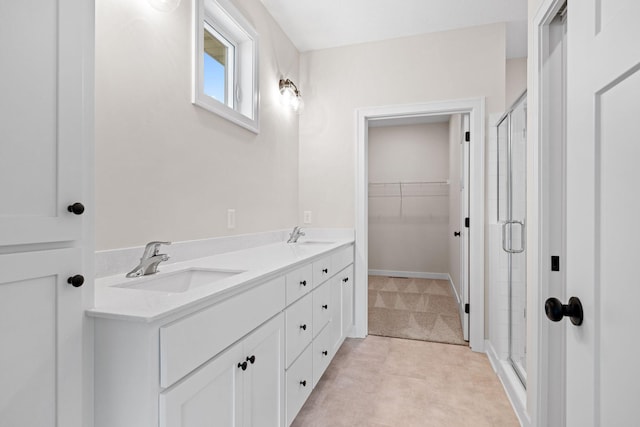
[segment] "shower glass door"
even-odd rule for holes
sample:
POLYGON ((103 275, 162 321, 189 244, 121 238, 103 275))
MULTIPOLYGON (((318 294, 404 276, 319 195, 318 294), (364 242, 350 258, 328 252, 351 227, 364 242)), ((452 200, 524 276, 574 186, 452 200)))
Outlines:
POLYGON ((525 237, 526 229, 526 93, 514 105, 498 124, 498 162, 499 166, 498 179, 498 220, 502 227, 502 249, 508 253, 509 287, 508 294, 509 328, 508 353, 509 360, 521 382, 526 386, 526 245, 525 237))

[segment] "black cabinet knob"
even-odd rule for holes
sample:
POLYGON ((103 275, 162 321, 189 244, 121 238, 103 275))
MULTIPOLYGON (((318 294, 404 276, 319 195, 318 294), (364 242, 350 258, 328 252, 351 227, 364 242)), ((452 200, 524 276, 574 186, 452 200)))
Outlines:
POLYGON ((348 279, 350 278, 346 277, 341 280, 345 283, 346 283, 350 280, 348 279))
POLYGON ((248 356, 246 360, 250 362, 252 364, 254 364, 256 359, 255 356, 256 355, 253 355, 249 357, 248 356))
POLYGON ((579 298, 575 297, 571 297, 568 304, 563 304, 556 298, 550 298, 545 301, 545 315, 551 320, 555 322, 561 321, 564 316, 569 317, 572 323, 577 326, 582 324, 583 320, 583 310, 579 298))
POLYGON ((244 371, 246 370, 248 365, 246 361, 245 361, 241 363, 238 363, 238 368, 240 368, 244 371))
POLYGON ((71 212, 76 215, 82 215, 85 210, 85 206, 81 203, 77 202, 73 204, 68 206, 67 209, 70 213, 71 212))
POLYGON ((301 281, 300 280, 300 285, 305 286, 307 285, 307 281, 305 280, 301 281))
POLYGON ((305 324, 301 325, 300 324, 300 329, 305 330, 306 332, 307 326, 306 324, 305 324))
POLYGON ((321 308, 325 309, 328 309, 328 305, 326 304, 321 306, 323 307, 321 308))
POLYGON ((456 231, 455 233, 454 231, 454 236, 456 236, 456 237, 461 235, 461 232, 460 231, 456 231))
POLYGON ((307 382, 305 381, 307 380, 302 380, 301 382, 300 380, 300 385, 303 385, 301 386, 306 387, 307 382))
POLYGON ((326 356, 328 355, 328 351, 324 350, 326 351, 322 351, 322 353, 325 357, 326 356))
POLYGON ((326 268, 321 270, 323 271, 322 272, 326 274, 328 273, 328 269, 326 268))
POLYGON ((70 276, 67 280, 67 284, 68 283, 75 287, 81 287, 84 283, 85 278, 81 275, 75 275, 71 277, 70 276))

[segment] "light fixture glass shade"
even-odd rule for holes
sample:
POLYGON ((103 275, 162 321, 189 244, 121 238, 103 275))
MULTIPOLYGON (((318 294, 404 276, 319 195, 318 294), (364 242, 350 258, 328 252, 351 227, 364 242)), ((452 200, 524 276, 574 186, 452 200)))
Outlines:
POLYGON ((300 92, 295 84, 289 79, 280 79, 279 84, 279 90, 281 95, 280 102, 283 106, 290 108, 295 111, 300 111, 304 104, 300 92))

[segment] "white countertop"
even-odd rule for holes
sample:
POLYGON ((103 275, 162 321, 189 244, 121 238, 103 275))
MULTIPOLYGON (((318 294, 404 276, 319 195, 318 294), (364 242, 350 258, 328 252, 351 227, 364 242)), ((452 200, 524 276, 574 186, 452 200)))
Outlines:
POLYGON ((113 286, 128 283, 134 284, 149 277, 126 279, 123 274, 96 279, 95 284, 95 308, 86 311, 89 316, 124 320, 151 322, 182 311, 187 312, 204 304, 209 305, 226 298, 235 293, 280 275, 286 271, 313 260, 333 250, 353 243, 353 238, 345 239, 333 239, 326 244, 304 244, 305 240, 301 239, 299 244, 275 243, 167 265, 160 264, 159 271, 155 277, 181 270, 196 268, 237 271, 243 272, 221 280, 210 285, 204 285, 188 291, 179 293, 135 289, 113 286))

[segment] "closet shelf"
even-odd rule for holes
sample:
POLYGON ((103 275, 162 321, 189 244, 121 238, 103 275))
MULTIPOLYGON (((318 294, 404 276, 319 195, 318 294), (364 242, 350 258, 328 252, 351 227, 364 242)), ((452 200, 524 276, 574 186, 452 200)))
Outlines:
POLYGON ((449 192, 448 188, 449 184, 449 180, 444 180, 440 181, 425 181, 403 182, 372 182, 368 184, 369 198, 396 197, 402 198, 407 197, 421 197, 448 196, 449 192))

